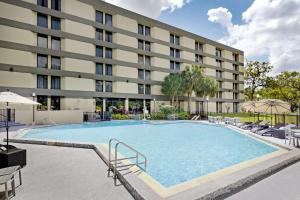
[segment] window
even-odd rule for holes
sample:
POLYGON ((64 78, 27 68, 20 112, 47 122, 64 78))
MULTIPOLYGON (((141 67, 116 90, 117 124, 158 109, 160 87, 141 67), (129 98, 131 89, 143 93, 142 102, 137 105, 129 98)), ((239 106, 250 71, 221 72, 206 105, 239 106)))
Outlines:
POLYGON ((112 92, 112 82, 110 81, 106 81, 105 84, 105 91, 108 92, 112 92))
POLYGON ((103 30, 101 29, 96 29, 96 40, 100 40, 103 41, 103 30))
POLYGON ((37 75, 37 88, 42 89, 48 89, 48 77, 44 75, 37 75))
POLYGON ((109 26, 112 26, 112 15, 108 14, 105 14, 105 24, 109 26))
POLYGON ((222 72, 218 70, 216 70, 216 78, 217 78, 221 79, 222 77, 222 72))
POLYGON ((170 61, 170 70, 174 70, 175 68, 175 62, 174 61, 170 61))
POLYGON ((180 50, 178 49, 176 49, 176 58, 180 58, 180 50))
POLYGON ((144 26, 140 24, 138 24, 138 34, 143 35, 144 35, 144 26))
POLYGON ((106 64, 106 68, 105 72, 107 76, 112 76, 113 70, 112 69, 112 65, 108 64, 106 64))
POLYGON ((145 50, 147 51, 151 51, 151 46, 150 42, 147 42, 146 40, 145 45, 145 50))
POLYGON ((233 83, 233 90, 238 90, 238 83, 233 83))
POLYGON ((236 74, 233 74, 233 79, 236 81, 238 81, 238 76, 240 75, 236 74))
POLYGON ((38 54, 37 57, 37 67, 40 68, 48 68, 48 57, 49 56, 45 55, 38 54))
POLYGON ((51 89, 60 89, 61 84, 60 83, 60 77, 54 76, 52 76, 51 79, 51 89))
POLYGON ((150 27, 146 26, 145 27, 145 36, 150 36, 151 35, 151 31, 150 27))
POLYGON ((61 20, 59 18, 51 17, 51 29, 56 30, 60 30, 61 28, 61 20))
POLYGON ((181 63, 177 62, 175 64, 175 69, 178 71, 180 71, 180 64, 181 63))
POLYGON ((52 56, 51 59, 51 68, 56 70, 60 70, 61 68, 61 62, 60 57, 58 57, 52 56))
POLYGON ((113 32, 109 32, 107 30, 105 34, 106 42, 108 42, 112 43, 113 38, 112 33, 113 32))
POLYGON ((60 110, 60 97, 52 96, 51 99, 51 110, 60 110))
POLYGON ((145 80, 151 80, 151 71, 147 70, 145 72, 145 80))
POLYGON ((48 48, 48 39, 47 35, 38 34, 37 37, 37 46, 40 47, 44 48, 48 48))
POLYGON ((175 52, 174 54, 175 49, 174 48, 170 48, 170 55, 171 57, 175 57, 175 52))
POLYGON ((96 74, 99 75, 103 75, 103 64, 101 63, 96 63, 96 74))
POLYGON ((61 48, 61 43, 60 38, 52 37, 51 40, 51 48, 54 50, 60 50, 61 48))
POLYGON ((201 51, 202 53, 203 49, 203 44, 199 43, 200 42, 195 42, 195 50, 197 51, 201 51))
POLYGON ((60 11, 61 9, 61 1, 59 0, 51 0, 51 9, 57 10, 60 11))
POLYGON ((103 92, 103 81, 96 80, 96 84, 95 89, 96 87, 96 92, 103 92))
POLYGON ((103 47, 101 46, 96 46, 96 57, 103 57, 103 47))
POLYGON ((195 57, 195 62, 198 63, 203 64, 203 56, 199 55, 196 54, 195 57))
POLYGON ((105 54, 105 58, 113 59, 112 58, 112 49, 110 48, 106 48, 105 54))
POLYGON ((146 95, 150 95, 151 93, 151 85, 145 85, 145 93, 146 95))
POLYGON ((138 69, 138 79, 144 79, 144 70, 140 69, 138 69))
POLYGON ((151 66, 151 57, 149 56, 145 56, 145 63, 147 66, 151 66))
POLYGON ((37 108, 38 111, 44 111, 48 109, 48 97, 46 96, 37 96, 37 102, 41 104, 42 105, 38 105, 37 108))
POLYGON ((138 49, 144 49, 143 40, 138 40, 138 49))
POLYGON ((233 65, 233 70, 235 71, 239 71, 239 66, 234 64, 233 65))
POLYGON ((100 11, 96 11, 96 22, 103 24, 103 12, 100 11))
POLYGON ((142 84, 138 84, 138 94, 144 94, 144 85, 142 84))
POLYGON ((41 27, 48 28, 48 20, 47 15, 42 14, 38 13, 37 18, 37 26, 41 27))
POLYGON ((221 99, 222 97, 222 92, 220 91, 216 93, 216 98, 217 98, 221 99))
POLYGON ((238 104, 239 103, 235 102, 233 104, 233 112, 236 113, 238 112, 238 104))
POLYGON ((174 44, 175 40, 174 35, 172 34, 170 34, 170 43, 173 44, 174 44))
POLYGON ((239 55, 234 53, 233 54, 233 59, 235 62, 239 62, 239 55))
POLYGON ((175 43, 176 45, 180 45, 180 38, 181 37, 177 36, 175 38, 175 43))
POLYGON ((216 60, 217 67, 220 68, 222 67, 222 61, 220 60, 216 60))
POLYGON ((236 100, 238 99, 238 93, 233 93, 233 99, 236 100))
POLYGON ((222 102, 216 102, 216 110, 218 113, 222 113, 222 102))
POLYGON ((220 49, 216 49, 216 56, 218 57, 222 57, 222 54, 220 49))
POLYGON ((142 64, 143 66, 144 62, 144 56, 139 54, 138 57, 138 64, 142 64))
POLYGON ((221 90, 223 83, 221 81, 218 81, 218 86, 221 90))
POLYGON ((48 1, 46 0, 38 0, 37 3, 38 6, 47 7, 48 7, 48 1))

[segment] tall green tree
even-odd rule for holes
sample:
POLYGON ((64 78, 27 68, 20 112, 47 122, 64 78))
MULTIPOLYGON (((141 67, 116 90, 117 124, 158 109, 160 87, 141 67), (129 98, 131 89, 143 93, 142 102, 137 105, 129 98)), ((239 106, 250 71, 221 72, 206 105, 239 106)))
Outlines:
POLYGON ((218 90, 218 85, 216 80, 208 77, 204 77, 200 82, 195 90, 195 92, 196 96, 201 97, 205 97, 209 96, 210 97, 214 97, 216 93, 218 90))
POLYGON ((165 78, 162 85, 161 92, 165 95, 170 97, 171 105, 174 106, 175 106, 175 99, 179 96, 181 95, 182 91, 182 78, 180 74, 178 73, 174 73, 176 74, 171 74, 165 77, 165 78))
POLYGON ((246 67, 245 70, 245 87, 246 85, 245 91, 245 95, 249 101, 250 99, 251 101, 255 99, 255 95, 256 91, 262 87, 266 86, 267 77, 268 73, 272 70, 273 66, 272 66, 267 62, 252 61, 248 62, 246 67))

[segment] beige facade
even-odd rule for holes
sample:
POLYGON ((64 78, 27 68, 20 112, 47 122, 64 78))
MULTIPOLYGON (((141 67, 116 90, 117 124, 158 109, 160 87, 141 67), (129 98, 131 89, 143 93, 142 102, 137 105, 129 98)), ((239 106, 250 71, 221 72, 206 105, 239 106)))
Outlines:
MULTIPOLYGON (((51 0, 47 1, 47 5, 37 5, 37 0, 24 0, 19 2, 13 1, 0 2, 0 75, 0 91, 8 89, 28 97, 34 94, 43 105, 43 110, 80 110, 84 112, 94 112, 99 106, 103 110, 112 105, 117 105, 120 101, 124 103, 126 110, 132 111, 132 102, 138 102, 148 106, 148 110, 157 111, 159 105, 168 104, 170 99, 161 93, 161 85, 164 79, 168 74, 183 70, 185 66, 197 64, 195 57, 201 56, 204 62, 199 64, 204 66, 206 75, 216 78, 221 86, 215 98, 210 98, 208 105, 208 112, 226 112, 226 104, 230 104, 230 112, 238 112, 240 103, 243 99, 243 89, 244 71, 243 67, 244 57, 243 52, 157 21, 120 8, 98 0, 59 0, 60 7, 51 8, 51 0), (170 40, 172 36, 179 38, 179 43, 172 44, 170 40), (173 49, 180 52, 172 57, 169 52, 173 49), (171 62, 181 67, 179 69, 171 69, 171 62), (201 50, 195 48, 196 44, 202 44, 201 50), (220 61, 222 66, 217 66, 220 61)), ((193 96, 191 108, 193 113, 207 111, 207 107, 204 98, 193 96)), ((186 110, 187 106, 186 97, 181 97, 181 107, 186 110)))

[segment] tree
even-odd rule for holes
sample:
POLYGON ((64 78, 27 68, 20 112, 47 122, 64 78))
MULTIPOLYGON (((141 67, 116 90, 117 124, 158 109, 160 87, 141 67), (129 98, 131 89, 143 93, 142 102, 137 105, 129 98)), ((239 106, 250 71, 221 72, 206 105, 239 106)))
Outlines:
POLYGON ((171 105, 174 106, 175 104, 175 98, 181 95, 182 91, 181 86, 182 88, 182 78, 180 74, 176 73, 177 74, 171 74, 165 77, 164 81, 162 85, 161 91, 164 95, 169 96, 171 101, 171 105))
POLYGON ((182 77, 183 91, 184 89, 186 96, 187 94, 188 102, 188 111, 190 114, 191 110, 191 100, 193 92, 196 92, 197 88, 200 88, 202 83, 203 83, 204 75, 203 70, 201 67, 194 65, 190 66, 186 66, 185 70, 182 73, 182 77))
POLYGON ((273 66, 266 62, 250 61, 251 62, 248 62, 246 67, 245 70, 245 87, 246 85, 245 92, 245 96, 251 101, 255 99, 255 94, 257 90, 258 89, 265 86, 266 85, 267 77, 268 73, 272 70, 273 66))
POLYGON ((196 96, 201 97, 205 97, 209 96, 210 97, 214 97, 216 93, 218 90, 218 85, 216 80, 208 77, 204 77, 200 82, 195 90, 195 92, 196 96))

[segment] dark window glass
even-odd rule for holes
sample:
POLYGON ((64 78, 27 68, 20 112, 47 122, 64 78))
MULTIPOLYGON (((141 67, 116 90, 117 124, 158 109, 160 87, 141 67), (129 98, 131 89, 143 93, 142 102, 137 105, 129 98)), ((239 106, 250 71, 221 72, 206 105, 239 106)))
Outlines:
POLYGON ((174 48, 170 48, 170 55, 171 57, 175 57, 174 54, 175 49, 174 48))
POLYGON ((61 43, 60 38, 54 37, 52 37, 51 40, 51 48, 55 50, 60 50, 61 48, 61 43))
POLYGON ((48 89, 48 77, 44 75, 37 75, 37 88, 42 89, 48 89))
POLYGON ((198 58, 198 63, 203 64, 203 56, 199 55, 198 58))
POLYGON ((145 56, 145 63, 147 66, 151 66, 151 57, 149 56, 145 56))
POLYGON ((48 68, 48 57, 49 56, 45 55, 38 54, 37 57, 37 67, 40 68, 48 68))
POLYGON ((51 68, 56 70, 60 70, 61 68, 61 61, 60 57, 56 57, 52 56, 51 59, 51 68))
POLYGON ((96 22, 103 24, 103 12, 100 11, 96 11, 96 22))
POLYGON ((221 57, 222 55, 221 54, 221 50, 217 49, 216 51, 216 55, 217 57, 221 57))
POLYGON ((103 64, 101 63, 96 63, 96 74, 99 75, 103 75, 103 64))
POLYGON ((175 65, 174 67, 175 64, 174 61, 170 61, 170 69, 173 70, 174 70, 175 65))
POLYGON ((202 52, 203 52, 203 44, 198 43, 200 44, 199 45, 198 50, 202 52))
POLYGON ((61 20, 59 18, 51 17, 51 29, 56 30, 60 30, 61 28, 61 20))
POLYGON ((106 42, 108 42, 112 43, 113 38, 112 33, 113 32, 109 32, 107 30, 105 34, 106 42))
POLYGON ((151 46, 150 42, 145 42, 145 50, 147 51, 151 51, 151 46))
POLYGON ((37 0, 37 5, 40 6, 44 7, 48 7, 48 0, 37 0))
POLYGON ((172 34, 170 34, 170 43, 173 44, 174 44, 174 35, 172 34))
POLYGON ((180 58, 180 50, 178 49, 176 49, 176 58, 180 58))
POLYGON ((37 102, 41 104, 42 105, 38 105, 37 108, 38 111, 44 111, 48 109, 48 97, 46 96, 37 96, 37 102))
POLYGON ((218 78, 222 78, 222 72, 218 70, 216 70, 216 77, 218 78))
POLYGON ((112 26, 112 15, 108 14, 105 14, 105 24, 109 26, 112 26))
POLYGON ((48 48, 48 39, 47 35, 38 34, 37 42, 37 46, 40 47, 44 48, 48 48))
POLYGON ((144 94, 144 85, 142 84, 138 84, 138 94, 144 94))
POLYGON ((238 104, 239 103, 235 102, 233 104, 233 112, 236 113, 238 112, 238 104))
POLYGON ((112 92, 112 82, 108 81, 106 81, 105 84, 105 91, 108 92, 112 92))
POLYGON ((101 29, 96 29, 96 40, 101 40, 102 42, 103 38, 103 30, 101 29))
POLYGON ((52 96, 51 99, 51 110, 60 110, 60 97, 58 97, 52 96))
POLYGON ((144 35, 144 26, 140 24, 138 26, 138 34, 143 35, 144 35))
POLYGON ((143 40, 138 40, 138 49, 144 49, 143 40))
POLYGON ((48 28, 48 20, 47 15, 42 14, 38 13, 37 18, 37 26, 41 27, 48 28))
POLYGON ((175 38, 175 43, 176 45, 180 45, 180 38, 181 37, 177 36, 175 38))
POLYGON ((145 72, 145 80, 151 80, 151 71, 147 70, 145 72))
POLYGON ((106 48, 105 53, 105 58, 113 59, 112 58, 112 49, 110 48, 106 48))
POLYGON ((199 42, 195 42, 195 49, 197 52, 199 48, 198 43, 199 42))
POLYGON ((223 83, 220 81, 218 81, 218 84, 219 88, 222 88, 223 83))
POLYGON ((180 63, 178 62, 176 62, 176 66, 175 67, 177 71, 180 71, 180 63))
POLYGON ((222 61, 218 60, 216 60, 217 66, 219 68, 223 67, 222 66, 222 61))
POLYGON ((145 27, 145 36, 150 36, 151 35, 151 31, 150 27, 146 26, 145 27))
POLYGON ((140 69, 138 69, 138 79, 144 79, 144 70, 140 69))
POLYGON ((57 10, 60 11, 61 9, 61 1, 59 0, 51 0, 51 9, 57 10))
POLYGON ((103 57, 103 47, 101 46, 96 46, 96 56, 99 57, 103 57))
POLYGON ((195 58, 195 62, 198 63, 199 61, 199 57, 196 53, 195 58))
POLYGON ((103 92, 103 81, 101 81, 97 80, 96 83, 96 92, 103 92))
POLYGON ((61 84, 60 83, 60 77, 54 76, 52 76, 51 79, 51 89, 60 89, 61 84))
POLYGON ((139 54, 138 57, 138 64, 144 64, 144 56, 139 54))
POLYGON ((106 67, 105 72, 107 76, 112 76, 113 71, 112 66, 113 65, 107 64, 106 63, 106 67))
POLYGON ((145 85, 145 93, 146 95, 150 95, 151 93, 151 85, 145 85))

